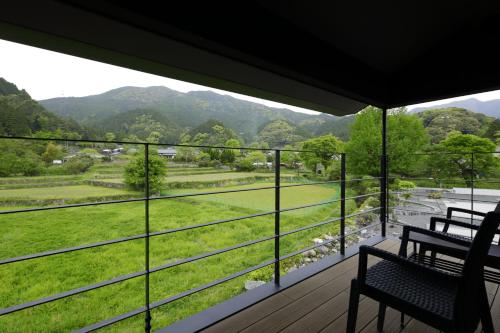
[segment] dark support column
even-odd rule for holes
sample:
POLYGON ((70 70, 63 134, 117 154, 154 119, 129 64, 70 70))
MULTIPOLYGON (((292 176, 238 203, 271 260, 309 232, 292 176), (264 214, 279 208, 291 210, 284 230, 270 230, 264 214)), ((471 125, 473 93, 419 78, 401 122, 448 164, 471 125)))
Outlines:
MULTIPOLYGON (((470 176, 471 184, 471 194, 470 198, 471 202, 470 209, 473 210, 474 210, 474 183, 475 179, 474 165, 474 152, 472 152, 471 155, 471 178, 470 176)), ((471 213, 470 217, 471 225, 473 224, 474 217, 471 213)), ((473 237, 473 229, 471 229, 471 240, 473 237)))
POLYGON ((341 194, 341 199, 340 204, 341 202, 340 213, 341 217, 340 224, 340 249, 341 255, 345 255, 345 214, 346 180, 346 157, 345 153, 341 153, 341 191, 340 196, 341 194))
POLYGON ((146 308, 145 319, 145 327, 144 329, 146 333, 151 332, 151 314, 149 306, 150 302, 150 260, 150 245, 149 238, 150 234, 149 217, 149 202, 150 194, 149 171, 149 144, 145 142, 145 154, 144 158, 145 178, 145 231, 146 235, 145 240, 145 269, 146 273, 145 278, 145 304, 146 308))
POLYGON ((380 211, 381 233, 382 237, 386 237, 386 225, 388 209, 387 205, 388 193, 387 178, 388 170, 387 147, 387 109, 383 107, 382 112, 382 145, 381 164, 380 169, 381 173, 380 177, 380 190, 381 194, 380 199, 380 205, 381 209, 380 211))
POLYGON ((280 236, 279 238, 280 232, 280 150, 276 150, 275 153, 275 255, 274 274, 274 278, 275 284, 280 285, 280 264, 279 260, 280 254, 280 236))

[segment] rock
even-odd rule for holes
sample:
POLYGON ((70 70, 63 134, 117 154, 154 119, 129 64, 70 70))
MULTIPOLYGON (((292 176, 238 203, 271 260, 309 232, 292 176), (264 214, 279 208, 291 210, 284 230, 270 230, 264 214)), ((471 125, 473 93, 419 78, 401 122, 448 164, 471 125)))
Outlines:
POLYGON ((293 266, 291 267, 286 271, 289 273, 294 271, 298 269, 298 267, 297 266, 293 266))
POLYGON ((321 253, 325 254, 329 252, 329 248, 325 246, 321 246, 316 249, 321 253))
POLYGON ((317 245, 323 243, 323 240, 320 238, 314 238, 312 241, 317 245))
POLYGON ((325 235, 323 236, 326 241, 332 241, 336 238, 330 235, 325 235))
POLYGON ((362 235, 367 233, 368 231, 369 230, 364 229, 360 231, 360 235, 361 233, 362 235))
POLYGON ((304 257, 304 262, 307 263, 313 262, 312 261, 312 259, 307 257, 305 259, 304 257))
POLYGON ((317 254, 315 250, 313 249, 310 250, 303 253, 303 256, 308 257, 315 257, 317 254))
POLYGON ((258 287, 266 283, 265 281, 253 280, 248 280, 246 281, 245 282, 245 288, 246 290, 250 290, 258 287))

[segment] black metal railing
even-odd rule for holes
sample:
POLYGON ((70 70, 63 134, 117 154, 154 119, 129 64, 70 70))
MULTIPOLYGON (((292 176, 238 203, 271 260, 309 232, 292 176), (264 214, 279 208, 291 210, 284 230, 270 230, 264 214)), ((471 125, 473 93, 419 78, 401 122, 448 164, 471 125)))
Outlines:
MULTIPOLYGON (((500 195, 494 193, 487 195, 478 195, 475 191, 479 189, 477 183, 490 185, 485 189, 493 189, 500 190, 500 177, 498 164, 500 164, 500 151, 444 151, 440 152, 424 152, 411 154, 417 159, 422 158, 432 159, 438 155, 449 156, 455 156, 455 160, 451 162, 444 160, 445 164, 441 165, 443 170, 452 167, 451 163, 467 163, 462 166, 465 170, 466 174, 459 178, 440 177, 439 175, 434 175, 430 177, 423 177, 422 175, 412 176, 391 175, 387 177, 388 181, 402 180, 414 182, 422 188, 428 187, 431 192, 441 191, 442 199, 455 201, 455 204, 464 203, 470 204, 467 209, 475 210, 475 203, 488 204, 497 205, 500 200, 500 195), (449 191, 449 187, 456 184, 463 185, 467 188, 469 193, 463 193, 459 194, 449 191), (491 155, 493 160, 489 167, 482 165, 478 166, 476 162, 484 155, 491 155), (494 168, 486 173, 487 168, 494 168), (499 186, 490 186, 497 183, 499 186)), ((442 216, 446 217, 446 207, 438 211, 424 211, 409 207, 399 206, 395 203, 391 203, 389 198, 387 205, 387 209, 424 215, 442 216)), ((391 189, 387 191, 388 195, 398 195, 409 193, 413 197, 421 199, 428 198, 430 194, 423 191, 391 189)), ((471 223, 475 223, 475 217, 471 215, 466 218, 471 223)), ((390 219, 390 224, 401 224, 401 222, 390 219)), ((405 224, 410 224, 413 222, 408 220, 405 224)), ((424 224, 419 226, 426 227, 424 224)))
MULTIPOLYGON (((280 265, 282 261, 310 250, 340 241, 340 254, 345 255, 346 238, 363 230, 381 225, 384 231, 387 218, 386 211, 387 199, 387 177, 385 173, 378 177, 346 179, 346 153, 337 154, 340 161, 340 176, 338 180, 322 181, 312 181, 301 184, 281 184, 280 166, 281 162, 281 151, 290 151, 274 149, 274 186, 255 187, 251 188, 152 196, 150 189, 150 179, 149 160, 151 146, 168 146, 165 144, 112 141, 80 140, 0 137, 0 139, 59 141, 78 143, 143 145, 144 149, 145 190, 144 197, 96 202, 59 205, 0 211, 0 215, 21 214, 29 212, 57 210, 78 207, 91 207, 101 205, 120 204, 134 202, 144 202, 144 233, 82 245, 2 259, 0 265, 5 265, 78 251, 136 240, 144 239, 144 269, 85 286, 27 302, 0 309, 0 317, 5 315, 119 283, 144 276, 144 306, 118 316, 106 319, 80 329, 79 332, 88 332, 97 330, 141 314, 145 314, 144 332, 151 332, 152 310, 188 296, 229 281, 267 266, 274 265, 274 283, 280 285, 280 265), (274 210, 202 223, 198 224, 152 232, 150 225, 150 205, 151 201, 221 194, 266 190, 274 189, 274 210), (274 235, 253 240, 152 267, 150 257, 151 247, 150 238, 158 236, 270 215, 274 215, 274 235), (274 258, 211 282, 155 302, 151 302, 150 295, 151 286, 150 275, 154 273, 256 244, 262 243, 267 241, 274 241, 274 258), (281 189, 285 188, 335 183, 340 185, 340 198, 311 204, 284 208, 281 207, 281 189), (282 213, 333 203, 340 203, 340 216, 331 218, 285 232, 281 231, 280 218, 282 213), (290 235, 331 224, 336 222, 340 223, 340 234, 332 239, 283 255, 280 251, 280 238, 290 235), (346 185, 351 182, 359 182, 368 180, 379 180, 381 191, 377 192, 347 197, 346 192, 346 185), (380 195, 382 207, 377 207, 349 214, 346 211, 346 201, 363 198, 380 195), (382 210, 380 221, 346 233, 346 221, 350 218, 382 210)), ((268 149, 201 146, 187 146, 192 148, 254 150, 271 151, 268 149)), ((188 145, 167 145, 181 147, 188 145)))

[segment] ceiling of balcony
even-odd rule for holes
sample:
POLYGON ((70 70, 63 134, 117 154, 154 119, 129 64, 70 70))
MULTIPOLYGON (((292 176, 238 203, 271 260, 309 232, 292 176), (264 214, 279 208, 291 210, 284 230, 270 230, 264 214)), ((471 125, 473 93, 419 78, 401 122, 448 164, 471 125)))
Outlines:
POLYGON ((484 1, 281 1, 177 1, 173 2, 141 1, 134 2, 81 0, 67 1, 35 1, 17 0, 0 12, 0 37, 19 42, 157 74, 339 115, 355 112, 367 104, 391 107, 491 90, 500 89, 500 27, 500 2, 484 1))

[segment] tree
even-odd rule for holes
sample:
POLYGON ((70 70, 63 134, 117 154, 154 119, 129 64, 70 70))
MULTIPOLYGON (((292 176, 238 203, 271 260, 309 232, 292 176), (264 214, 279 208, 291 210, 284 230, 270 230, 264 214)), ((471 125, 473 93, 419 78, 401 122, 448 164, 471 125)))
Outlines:
POLYGON ((490 174, 493 169, 497 166, 498 162, 496 157, 490 152, 494 152, 496 147, 494 143, 487 139, 470 134, 462 134, 458 132, 452 132, 447 138, 437 145, 433 146, 429 160, 429 165, 432 175, 439 178, 450 178, 458 176, 463 178, 468 187, 472 185, 472 179, 490 174))
POLYGON ((193 162, 196 158, 196 152, 195 148, 191 147, 189 147, 189 143, 191 139, 190 135, 186 133, 182 133, 179 138, 179 141, 181 145, 187 145, 185 146, 180 146, 176 147, 176 154, 175 159, 180 161, 189 162, 193 162))
POLYGON ((209 120, 194 129, 189 132, 189 134, 193 139, 193 144, 198 145, 223 146, 226 141, 230 139, 236 139, 237 137, 233 130, 224 126, 222 122, 213 120, 209 120))
MULTIPOLYGON (((347 167, 349 172, 358 175, 365 175, 378 176, 380 173, 380 162, 382 150, 382 113, 380 109, 369 106, 355 116, 355 120, 351 127, 350 139, 346 146, 347 167)), ((418 156, 413 154, 423 149, 428 144, 429 139, 421 120, 417 116, 408 114, 404 108, 394 110, 390 110, 387 120, 387 152, 389 156, 389 171, 397 173, 406 174, 413 172, 418 162, 418 156)))
POLYGON ((54 160, 58 160, 63 158, 63 152, 61 146, 57 145, 52 142, 49 142, 46 147, 45 151, 42 155, 42 160, 47 164, 51 164, 54 160))
POLYGON ((427 110, 416 114, 421 118, 433 144, 437 144, 444 139, 453 131, 458 131, 467 134, 482 135, 488 128, 493 121, 493 118, 492 118, 480 113, 476 113, 462 108, 451 107, 447 108, 443 108, 427 110))
POLYGON ((36 152, 39 148, 40 143, 35 141, 30 142, 22 140, 12 140, 2 140, 2 152, 0 155, 0 176, 2 177, 18 175, 29 176, 33 176, 41 174, 43 171, 43 166, 40 157, 36 152))
POLYGON ((496 119, 490 123, 484 134, 484 137, 488 138, 494 142, 497 140, 498 140, 498 134, 500 130, 500 119, 496 119))
POLYGON ((315 172, 320 164, 326 169, 332 164, 334 156, 344 151, 344 146, 343 142, 334 136, 330 134, 304 141, 302 145, 302 150, 308 152, 301 152, 300 157, 305 163, 307 167, 315 172))
POLYGON ((166 131, 166 127, 161 123, 153 118, 152 114, 143 114, 136 117, 135 121, 130 127, 130 133, 137 135, 140 139, 145 141, 154 143, 158 143, 163 136, 166 131))
POLYGON ((116 137, 116 135, 115 134, 111 132, 106 132, 108 133, 105 133, 104 137, 106 141, 115 141, 116 137))
POLYGON ((258 135, 261 141, 267 142, 271 147, 281 147, 286 144, 296 142, 302 140, 302 137, 295 134, 296 128, 286 121, 282 120, 276 120, 269 123, 262 128, 258 135))
MULTIPOLYGON (((222 163, 233 163, 236 159, 236 157, 240 155, 240 153, 239 149, 223 149, 220 156, 220 159, 222 163)), ((240 147, 240 143, 238 140, 234 139, 230 139, 225 142, 225 146, 228 147, 234 148, 238 148, 240 147)))
POLYGON ((282 151, 280 157, 281 163, 285 163, 288 167, 293 168, 291 167, 296 167, 301 160, 298 151, 292 151, 296 148, 290 145, 286 145, 284 148, 284 151, 282 151))
POLYGON ((257 168, 257 166, 261 166, 261 167, 266 165, 266 156, 263 152, 259 151, 254 151, 250 153, 245 157, 240 159, 238 162, 237 166, 239 170, 244 171, 251 171, 257 168))
MULTIPOLYGON (((143 150, 138 152, 134 159, 130 161, 128 165, 125 167, 124 176, 124 180, 127 185, 137 190, 145 190, 146 177, 145 170, 145 152, 143 150)), ((160 192, 167 172, 167 168, 164 159, 157 155, 157 151, 154 149, 150 149, 148 159, 149 177, 150 193, 160 192)))

